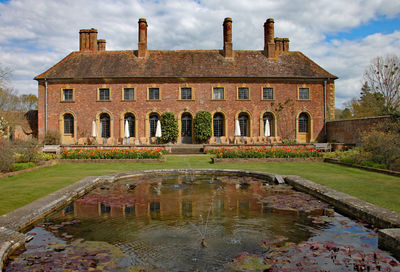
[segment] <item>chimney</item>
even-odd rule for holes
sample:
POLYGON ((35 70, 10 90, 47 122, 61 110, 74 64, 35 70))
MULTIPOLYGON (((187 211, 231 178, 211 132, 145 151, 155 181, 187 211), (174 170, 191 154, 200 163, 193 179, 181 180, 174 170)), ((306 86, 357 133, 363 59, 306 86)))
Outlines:
POLYGON ((90 29, 81 29, 79 33, 80 35, 80 51, 97 51, 98 46, 97 45, 97 36, 98 32, 96 29, 92 28, 90 29))
POLYGON ((283 38, 283 51, 289 51, 289 38, 283 38))
POLYGON ((106 49, 106 40, 104 39, 101 39, 97 40, 97 43, 98 51, 105 51, 106 49))
POLYGON ((281 38, 276 38, 274 39, 275 43, 275 53, 278 54, 278 53, 283 51, 283 39, 281 38))
POLYGON ((139 27, 138 36, 138 56, 139 58, 143 58, 146 56, 147 48, 147 24, 146 19, 142 18, 140 18, 138 22, 139 27))
POLYGON ((232 19, 228 17, 229 18, 225 18, 223 25, 223 31, 224 45, 223 50, 225 59, 226 58, 231 59, 233 58, 233 54, 232 35, 232 19))
POLYGON ((269 58, 274 58, 275 56, 275 50, 274 31, 274 20, 270 18, 269 20, 268 18, 264 24, 264 55, 268 57, 269 58))

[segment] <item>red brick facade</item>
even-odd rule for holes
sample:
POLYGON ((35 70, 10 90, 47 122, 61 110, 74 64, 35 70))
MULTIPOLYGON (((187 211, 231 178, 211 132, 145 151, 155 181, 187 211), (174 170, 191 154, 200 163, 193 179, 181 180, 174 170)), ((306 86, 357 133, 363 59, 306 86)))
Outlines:
MULTIPOLYGON (((131 112, 135 117, 135 138, 149 137, 149 115, 154 112, 160 115, 165 112, 174 112, 181 130, 181 117, 183 113, 189 113, 193 119, 198 111, 207 111, 213 114, 222 113, 224 120, 224 136, 234 136, 235 122, 241 112, 247 113, 249 118, 249 131, 247 136, 262 136, 264 128, 263 114, 269 112, 273 116, 272 135, 279 136, 283 139, 296 139, 300 141, 324 140, 324 122, 334 116, 334 77, 300 53, 288 51, 288 39, 274 39, 277 45, 274 52, 271 48, 271 39, 266 39, 265 51, 239 51, 231 50, 231 34, 224 33, 224 49, 222 55, 217 51, 159 51, 147 50, 147 22, 140 19, 139 25, 146 38, 139 37, 139 51, 105 51, 105 40, 100 40, 98 50, 90 51, 94 43, 93 39, 97 40, 97 30, 81 30, 81 51, 73 53, 49 70, 36 78, 39 83, 39 138, 43 139, 46 131, 57 130, 64 134, 64 116, 67 112, 74 117, 74 135, 64 135, 63 143, 72 143, 91 135, 92 123, 95 119, 99 131, 99 117, 101 113, 108 113, 110 117, 111 139, 121 139, 124 135, 124 115, 131 112), (307 135, 298 132, 298 118, 301 113, 306 113, 309 118, 309 131, 307 135), (99 71, 102 65, 109 67, 107 63, 119 62, 132 63, 111 75, 105 70, 99 71), (180 66, 188 66, 183 60, 192 61, 191 65, 201 70, 202 63, 223 62, 224 67, 213 64, 201 71, 183 69, 180 73, 180 66), (180 88, 192 87, 192 100, 180 100, 180 88), (148 88, 160 88, 160 100, 148 100, 148 88), (224 100, 213 100, 213 87, 224 87, 224 100), (110 92, 110 101, 99 101, 99 88, 108 88, 110 92), (248 87, 250 99, 238 100, 238 87, 248 87), (123 95, 124 88, 134 88, 134 101, 124 101, 123 95), (273 100, 263 100, 262 91, 264 87, 273 88, 273 100), (73 89, 73 101, 63 101, 63 89, 73 89), (309 99, 299 100, 299 88, 309 88, 309 99), (256 66, 248 56, 254 56, 260 72, 251 73, 249 66, 256 66), (123 74, 129 69, 135 69, 130 77, 123 74), (283 70, 292 65, 289 72, 280 72, 281 66, 283 70), (120 59, 110 61, 111 57, 120 59), (266 56, 273 53, 275 57, 266 56), (172 72, 167 69, 169 65, 172 72)), ((225 20, 223 28, 231 32, 232 22, 225 20)))

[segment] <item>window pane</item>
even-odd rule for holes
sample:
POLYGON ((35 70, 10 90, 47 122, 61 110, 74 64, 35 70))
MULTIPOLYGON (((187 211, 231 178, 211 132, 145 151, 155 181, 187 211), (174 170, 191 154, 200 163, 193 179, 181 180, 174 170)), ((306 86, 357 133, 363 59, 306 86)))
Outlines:
POLYGON ((109 100, 110 96, 109 95, 109 89, 107 88, 102 88, 104 89, 99 89, 99 100, 100 100, 104 101, 109 100))
POLYGON ((159 119, 159 118, 158 114, 151 114, 149 120, 150 118, 149 122, 150 128, 150 137, 155 137, 156 131, 157 122, 159 119))
POLYGON ((308 115, 304 113, 302 113, 301 115, 300 113, 299 120, 299 125, 298 123, 299 127, 299 129, 298 127, 299 132, 306 133, 308 133, 308 115))
POLYGON ((73 99, 73 90, 71 89, 63 89, 63 101, 72 101, 73 99))
POLYGON ((149 88, 149 100, 159 100, 159 88, 149 88))
POLYGON ((127 115, 126 113, 124 120, 124 125, 128 120, 128 125, 129 137, 135 137, 135 118, 133 114, 132 113, 128 113, 127 115))
POLYGON ((249 88, 245 87, 240 87, 242 88, 238 88, 238 99, 249 99, 249 88))
POLYGON ((134 88, 124 88, 124 100, 134 100, 134 88))
POLYGON ((110 136, 110 118, 108 114, 104 113, 100 115, 100 123, 101 137, 104 138, 109 138, 110 136))
POLYGON ((186 100, 191 100, 192 98, 192 89, 190 88, 181 88, 181 99, 186 100))
POLYGON ((218 88, 213 88, 213 99, 218 100, 223 100, 224 98, 224 88, 220 87, 216 87, 218 88))
POLYGON ((273 88, 263 88, 263 99, 266 100, 273 100, 273 88))
POLYGON ((74 132, 74 119, 72 115, 70 114, 65 114, 64 117, 64 134, 73 134, 74 132))
POLYGON ((309 99, 309 88, 300 88, 299 91, 299 99, 303 99, 305 100, 309 99))
POLYGON ((224 119, 222 115, 223 114, 218 113, 214 115, 213 122, 214 137, 219 137, 224 136, 224 119))
POLYGON ((239 118, 239 121, 241 136, 249 136, 248 132, 249 124, 249 119, 247 114, 240 114, 238 120, 239 118))

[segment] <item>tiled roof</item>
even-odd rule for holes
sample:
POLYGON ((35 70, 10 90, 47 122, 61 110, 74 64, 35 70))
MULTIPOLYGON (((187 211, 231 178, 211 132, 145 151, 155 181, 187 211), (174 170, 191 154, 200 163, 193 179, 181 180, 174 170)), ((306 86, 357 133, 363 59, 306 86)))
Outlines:
POLYGON ((214 78, 225 77, 242 78, 325 78, 336 79, 337 77, 329 73, 301 53, 293 51, 280 53, 278 59, 269 59, 263 55, 263 51, 248 51, 234 50, 234 60, 225 59, 221 52, 217 50, 182 50, 178 51, 162 50, 148 50, 146 58, 138 58, 135 51, 128 51, 75 52, 73 52, 47 71, 39 75, 34 79, 72 79, 77 78, 81 79, 96 78, 148 78, 161 77, 214 78))

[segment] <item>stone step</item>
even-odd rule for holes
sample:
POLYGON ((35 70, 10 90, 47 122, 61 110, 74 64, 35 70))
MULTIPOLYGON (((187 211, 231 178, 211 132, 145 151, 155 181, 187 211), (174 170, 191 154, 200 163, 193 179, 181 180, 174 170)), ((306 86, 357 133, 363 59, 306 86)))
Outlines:
POLYGON ((172 147, 171 150, 171 154, 203 154, 204 152, 204 148, 202 147, 181 147, 177 146, 179 147, 172 147))

